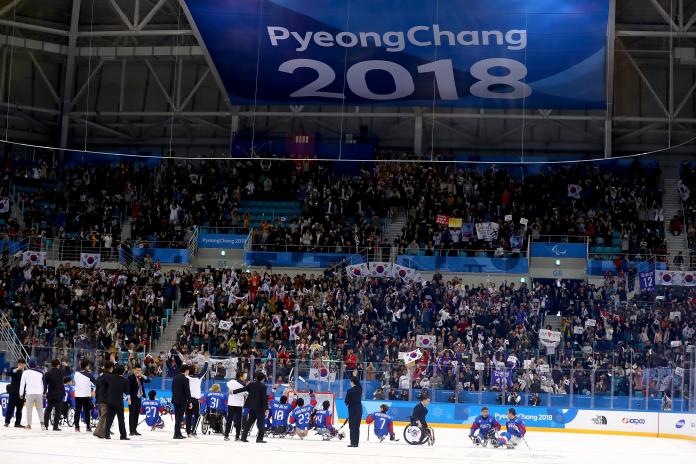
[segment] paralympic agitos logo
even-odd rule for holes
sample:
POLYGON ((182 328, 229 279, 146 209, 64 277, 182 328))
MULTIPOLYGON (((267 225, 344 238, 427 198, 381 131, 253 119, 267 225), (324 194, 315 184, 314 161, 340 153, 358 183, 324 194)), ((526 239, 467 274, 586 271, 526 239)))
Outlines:
POLYGON ((622 421, 622 423, 627 424, 633 424, 637 425, 641 424, 645 424, 645 419, 633 418, 623 418, 622 421))

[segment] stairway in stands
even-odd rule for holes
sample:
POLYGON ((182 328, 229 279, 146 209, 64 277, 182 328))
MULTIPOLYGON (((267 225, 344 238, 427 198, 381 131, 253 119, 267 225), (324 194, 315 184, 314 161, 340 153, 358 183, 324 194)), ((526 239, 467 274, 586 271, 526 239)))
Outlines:
POLYGON ((177 341, 177 331, 183 324, 184 320, 184 316, 187 310, 186 308, 180 308, 175 312, 174 312, 162 334, 159 340, 154 343, 151 349, 151 353, 168 352, 177 341))
POLYGON ((677 188, 677 183, 679 179, 679 164, 672 162, 662 162, 663 188, 663 196, 664 226, 670 270, 673 268, 672 262, 680 251, 683 255, 685 263, 689 263, 689 251, 686 230, 680 236, 673 236, 669 231, 669 225, 672 218, 678 214, 682 214, 682 203, 677 188))
MULTIPOLYGON (((384 230, 384 236, 389 243, 393 244, 395 239, 399 238, 402 234, 402 232, 408 220, 407 214, 405 210, 399 210, 399 212, 388 221, 384 230)), ((396 255, 398 254, 398 250, 392 248, 391 258, 392 262, 396 262, 396 255)))
POLYGON ((547 313, 544 318, 543 328, 546 329, 549 325, 553 331, 560 331, 562 326, 561 322, 562 320, 562 316, 558 316, 554 314, 547 313))

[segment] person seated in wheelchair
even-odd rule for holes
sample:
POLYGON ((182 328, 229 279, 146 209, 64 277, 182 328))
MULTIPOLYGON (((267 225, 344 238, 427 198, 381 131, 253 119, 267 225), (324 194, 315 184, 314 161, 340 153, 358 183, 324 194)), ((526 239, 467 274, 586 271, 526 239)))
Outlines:
POLYGON ((294 428, 288 425, 288 420, 290 413, 293 408, 291 404, 288 403, 288 398, 283 395, 279 401, 273 400, 269 402, 269 417, 270 423, 269 432, 272 436, 279 437, 284 437, 294 431, 294 428))
POLYGON ((68 376, 63 378, 65 394, 63 400, 61 411, 61 420, 63 420, 67 423, 69 419, 69 413, 70 409, 75 409, 75 397, 73 383, 72 378, 68 376))
POLYGON ((427 407, 430 403, 430 397, 428 391, 423 390, 419 396, 419 401, 414 408, 410 419, 412 424, 404 430, 404 436, 407 442, 412 445, 428 443, 433 445, 434 437, 433 431, 429 426, 426 417, 428 413, 427 407), (415 435, 412 430, 414 426, 421 430, 419 434, 417 430, 415 435))
POLYGON ((333 414, 330 409, 331 403, 326 399, 322 404, 322 409, 314 412, 313 417, 316 433, 322 436, 323 440, 328 441, 337 436, 340 440, 344 438, 344 434, 337 431, 333 425, 333 414))
POLYGON ((215 433, 224 433, 224 418, 227 412, 227 405, 225 395, 221 393, 221 389, 219 384, 214 384, 202 400, 202 414, 204 423, 206 426, 204 430, 211 430, 215 433))
POLYGON ((486 446, 490 443, 495 447, 497 447, 498 443, 496 436, 496 432, 499 432, 501 428, 500 424, 494 417, 490 416, 488 408, 484 406, 481 410, 481 414, 475 418, 470 430, 469 437, 476 446, 486 446))

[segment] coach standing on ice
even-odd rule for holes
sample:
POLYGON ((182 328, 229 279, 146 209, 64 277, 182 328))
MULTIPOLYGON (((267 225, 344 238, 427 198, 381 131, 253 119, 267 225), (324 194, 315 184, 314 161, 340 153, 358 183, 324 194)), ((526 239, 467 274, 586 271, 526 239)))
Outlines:
POLYGON ((268 409, 267 386, 263 383, 266 375, 262 372, 257 372, 255 376, 255 381, 250 383, 244 387, 233 390, 233 394, 248 392, 249 394, 245 401, 244 407, 248 408, 249 412, 248 418, 244 424, 241 442, 247 442, 247 438, 252 425, 256 421, 258 429, 256 443, 267 443, 263 440, 265 429, 265 415, 268 409))
POLYGON ((346 394, 344 401, 348 409, 348 420, 350 432, 350 440, 351 444, 347 447, 358 447, 359 443, 361 416, 362 418, 362 406, 361 402, 362 396, 362 389, 359 378, 356 375, 350 378, 351 387, 346 394))
POLYGON ((189 366, 183 365, 178 375, 174 377, 172 384, 172 403, 174 407, 175 416, 174 433, 174 439, 185 439, 181 432, 181 423, 184 418, 184 414, 187 408, 190 408, 191 394, 188 376, 189 366))

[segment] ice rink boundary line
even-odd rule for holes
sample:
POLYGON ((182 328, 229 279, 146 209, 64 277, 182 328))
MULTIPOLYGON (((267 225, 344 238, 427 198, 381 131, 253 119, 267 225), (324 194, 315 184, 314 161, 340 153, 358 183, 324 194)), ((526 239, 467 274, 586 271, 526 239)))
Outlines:
MULTIPOLYGON (((590 434, 588 435, 615 435, 641 437, 671 439, 676 439, 696 442, 696 437, 675 434, 648 432, 635 432, 607 430, 573 429, 552 428, 538 427, 527 427, 528 431, 538 432, 557 433, 590 434)), ((471 425, 467 424, 435 423, 431 421, 430 425, 437 428, 470 429, 471 425)), ((394 426, 405 426, 410 425, 410 422, 400 421, 393 421, 394 426)), ((336 424, 342 424, 345 418, 336 418, 336 424)), ((366 421, 362 419, 361 424, 366 425, 366 421)))

